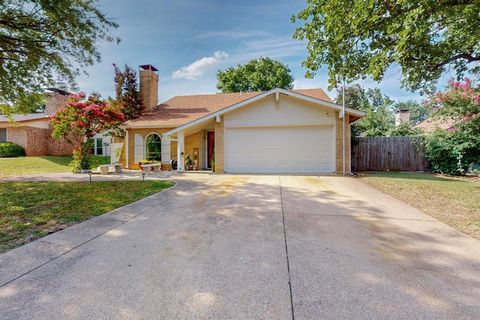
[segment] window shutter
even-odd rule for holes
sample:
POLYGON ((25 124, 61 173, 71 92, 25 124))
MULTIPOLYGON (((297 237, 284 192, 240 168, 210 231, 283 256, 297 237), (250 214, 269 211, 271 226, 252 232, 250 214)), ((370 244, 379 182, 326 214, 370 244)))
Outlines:
POLYGON ((161 157, 163 163, 169 163, 171 159, 171 155, 170 138, 169 138, 166 137, 161 140, 162 145, 161 148, 162 152, 161 157))
POLYGON ((136 133, 134 136, 134 162, 137 163, 145 158, 145 149, 143 137, 139 134, 136 133))

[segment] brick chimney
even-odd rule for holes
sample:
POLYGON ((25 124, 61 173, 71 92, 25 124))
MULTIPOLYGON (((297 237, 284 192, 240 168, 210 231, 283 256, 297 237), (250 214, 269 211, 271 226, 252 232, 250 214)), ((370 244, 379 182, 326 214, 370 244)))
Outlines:
POLYGON ((401 124, 405 122, 409 122, 410 120, 410 111, 407 109, 399 109, 401 110, 397 110, 395 114, 395 126, 399 126, 401 124))
POLYGON ((45 94, 45 113, 50 116, 51 115, 55 114, 55 113, 66 105, 68 101, 70 93, 66 91, 60 89, 52 88, 48 88, 46 93, 45 94))
POLYGON ((147 112, 149 111, 158 104, 158 84, 159 78, 158 73, 158 69, 153 66, 149 64, 147 65, 140 65, 140 94, 147 112))

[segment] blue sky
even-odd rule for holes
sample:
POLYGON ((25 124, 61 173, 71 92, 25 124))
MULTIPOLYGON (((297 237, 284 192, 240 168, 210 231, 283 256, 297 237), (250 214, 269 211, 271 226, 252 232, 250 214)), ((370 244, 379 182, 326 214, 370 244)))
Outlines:
MULTIPOLYGON (((229 0, 135 0, 117 0, 111 1, 101 0, 100 5, 103 11, 121 26, 112 32, 121 38, 120 44, 105 43, 99 44, 102 62, 84 70, 89 74, 79 76, 77 80, 79 88, 86 92, 99 91, 105 98, 114 92, 112 62, 122 67, 125 63, 135 68, 141 64, 152 64, 159 69, 160 82, 159 87, 159 100, 163 101, 173 96, 216 92, 216 82, 215 75, 217 70, 244 63, 253 58, 267 56, 280 60, 289 66, 294 77, 296 88, 327 88, 327 73, 325 68, 320 71, 314 79, 304 79, 305 70, 300 66, 307 53, 304 43, 291 39, 296 26, 290 22, 290 17, 305 7, 305 2, 298 0, 254 0, 235 1, 229 0)), ((419 95, 400 88, 401 73, 393 67, 386 75, 385 79, 379 84, 368 80, 359 82, 367 87, 378 87, 395 100, 420 99, 419 95)), ((330 91, 330 97, 336 97, 335 91, 330 91)))

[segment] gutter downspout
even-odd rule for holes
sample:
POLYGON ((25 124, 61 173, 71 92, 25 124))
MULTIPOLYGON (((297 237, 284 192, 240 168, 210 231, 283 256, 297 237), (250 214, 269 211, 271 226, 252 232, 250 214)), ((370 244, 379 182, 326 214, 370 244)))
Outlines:
POLYGON ((126 134, 125 138, 126 156, 126 162, 125 166, 127 170, 129 167, 129 133, 127 129, 125 129, 126 134))
POLYGON ((342 94, 342 159, 342 173, 344 177, 346 174, 346 166, 345 162, 346 158, 345 145, 346 147, 345 126, 345 120, 346 116, 345 109, 345 78, 343 79, 342 94))

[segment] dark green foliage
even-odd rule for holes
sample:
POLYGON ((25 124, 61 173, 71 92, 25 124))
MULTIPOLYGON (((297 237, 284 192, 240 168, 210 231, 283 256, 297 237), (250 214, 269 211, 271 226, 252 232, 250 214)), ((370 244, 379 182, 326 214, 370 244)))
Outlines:
MULTIPOLYGON (((359 136, 364 136, 368 137, 375 136, 386 136, 393 127, 394 121, 394 116, 392 107, 394 102, 387 96, 382 93, 379 88, 371 89, 365 89, 359 85, 353 85, 345 88, 345 107, 363 111, 367 114, 363 118, 355 122, 352 126, 352 137, 359 136)), ((339 93, 336 100, 337 104, 342 105, 342 94, 339 93)))
POLYGON ((383 78, 387 69, 395 63, 400 66, 403 76, 402 82, 408 89, 430 89, 445 71, 452 70, 460 77, 467 72, 476 73, 480 68, 480 36, 479 27, 480 6, 478 0, 450 1, 424 0, 408 1, 395 1, 385 0, 375 1, 353 0, 308 0, 306 8, 292 18, 293 22, 299 21, 303 24, 297 28, 294 37, 306 42, 309 55, 303 64, 308 70, 307 75, 312 76, 323 66, 328 65, 330 87, 336 87, 344 77, 348 81, 370 77, 377 82, 383 78))
POLYGON ((424 104, 422 104, 412 100, 407 100, 409 101, 395 103, 394 107, 395 111, 400 110, 408 110, 410 113, 410 123, 411 125, 415 125, 424 120, 428 117, 431 111, 429 107, 424 104))
POLYGON ((25 151, 23 147, 19 145, 9 142, 0 142, 0 158, 4 158, 19 157, 25 156, 25 151))
POLYGON ((437 130, 426 139, 426 149, 427 157, 431 162, 434 171, 452 174, 465 174, 480 163, 480 86, 467 79, 463 82, 450 82, 446 90, 438 93, 431 97, 429 103, 432 109, 436 110, 433 114, 432 119, 437 122, 450 123, 450 128, 446 130, 437 130))
POLYGON ((432 171, 437 172, 455 175, 461 175, 467 173, 471 167, 480 161, 480 139, 470 139, 465 132, 459 131, 436 130, 434 133, 426 137, 425 145, 426 149, 426 157, 430 162, 432 167, 432 171))
POLYGON ((66 80, 70 85, 74 85, 74 77, 84 68, 100 61, 100 54, 96 47, 97 41, 119 41, 108 33, 110 29, 117 27, 116 23, 106 17, 104 13, 98 9, 98 0, 73 0, 51 1, 21 0, 1 0, 0 5, 0 104, 3 108, 5 113, 9 113, 6 109, 14 105, 21 111, 28 112, 28 108, 32 106, 30 95, 42 93, 45 88, 55 85, 60 78, 66 80))
POLYGON ((243 92, 266 91, 276 88, 291 89, 293 88, 293 78, 290 73, 288 66, 279 61, 277 61, 267 57, 262 57, 260 58, 251 60, 246 64, 238 66, 234 68, 232 67, 222 71, 218 71, 217 76, 217 89, 224 93, 235 92, 243 92))
POLYGON ((132 68, 126 65, 124 71, 121 71, 114 63, 115 74, 114 78, 116 97, 113 103, 117 109, 123 113, 126 120, 137 118, 142 114, 145 109, 143 102, 140 96, 139 87, 137 80, 137 74, 132 68))
POLYGON ((415 128, 408 122, 403 122, 397 126, 390 129, 388 133, 388 136, 417 136, 422 135, 422 134, 421 130, 415 128))

